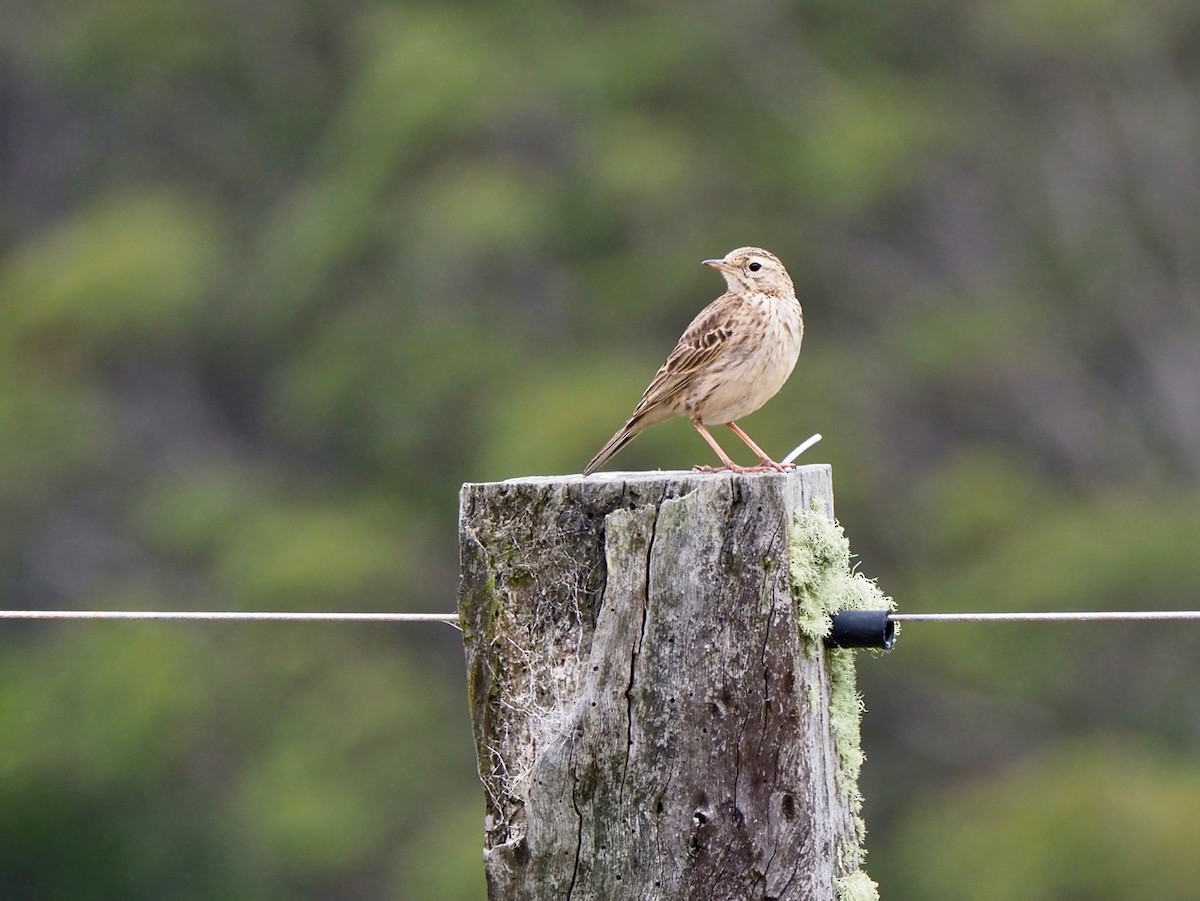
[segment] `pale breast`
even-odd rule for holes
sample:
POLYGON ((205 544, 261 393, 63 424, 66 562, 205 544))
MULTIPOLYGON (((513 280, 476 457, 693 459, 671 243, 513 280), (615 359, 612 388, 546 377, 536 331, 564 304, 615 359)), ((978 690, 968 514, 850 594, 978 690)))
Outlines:
POLYGON ((793 298, 785 299, 757 295, 748 299, 748 321, 743 334, 737 334, 727 353, 692 384, 685 403, 690 415, 698 415, 705 424, 718 424, 734 421, 755 411, 773 397, 783 386, 796 364, 803 336, 803 322, 800 304, 793 298))

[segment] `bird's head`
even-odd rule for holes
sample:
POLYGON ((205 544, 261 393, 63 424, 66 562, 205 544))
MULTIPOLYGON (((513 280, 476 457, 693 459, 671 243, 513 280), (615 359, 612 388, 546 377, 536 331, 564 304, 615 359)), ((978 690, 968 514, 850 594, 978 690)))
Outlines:
POLYGON ((702 262, 722 272, 731 291, 746 291, 773 296, 794 297, 794 286, 785 268, 778 258, 769 252, 757 247, 743 247, 730 252, 722 259, 710 259, 702 262))

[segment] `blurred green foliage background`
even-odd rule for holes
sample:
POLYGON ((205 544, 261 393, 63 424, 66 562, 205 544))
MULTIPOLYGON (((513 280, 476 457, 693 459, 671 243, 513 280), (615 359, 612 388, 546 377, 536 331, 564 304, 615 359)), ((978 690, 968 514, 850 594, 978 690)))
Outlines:
MULTIPOLYGON (((777 455, 819 430, 826 438, 806 459, 833 463, 839 513, 866 570, 907 610, 1168 608, 1200 605, 1200 7, 1189 0, 872 0, 856 3, 417 2, 278 0, 7 0, 0 35, 0 578, 6 607, 452 610, 456 585, 456 493, 460 482, 577 470, 623 420, 685 323, 723 287, 698 261, 747 243, 771 248, 788 264, 807 312, 807 343, 792 382, 747 428, 777 455)), ((0 896, 11 899, 482 899, 482 803, 469 736, 458 636, 445 626, 9 624, 0 629, 0 896)), ((1191 899, 1200 880, 1200 628, 1143 625, 911 626, 888 658, 863 658, 869 868, 887 899, 1191 899)), ((655 428, 621 454, 618 468, 686 467, 712 456, 684 421, 655 428)))

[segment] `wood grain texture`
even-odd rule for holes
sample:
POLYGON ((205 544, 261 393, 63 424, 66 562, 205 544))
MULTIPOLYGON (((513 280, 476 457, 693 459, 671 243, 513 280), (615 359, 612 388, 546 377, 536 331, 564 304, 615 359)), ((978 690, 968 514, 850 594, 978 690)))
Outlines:
POLYGON ((787 474, 619 473, 464 485, 461 498, 462 579, 459 602, 466 645, 471 714, 487 802, 484 857, 492 901, 516 899, 830 899, 858 850, 849 802, 835 787, 836 760, 828 726, 829 676, 824 649, 798 632, 786 558, 793 515, 819 498, 832 511, 829 467, 808 466, 787 474))

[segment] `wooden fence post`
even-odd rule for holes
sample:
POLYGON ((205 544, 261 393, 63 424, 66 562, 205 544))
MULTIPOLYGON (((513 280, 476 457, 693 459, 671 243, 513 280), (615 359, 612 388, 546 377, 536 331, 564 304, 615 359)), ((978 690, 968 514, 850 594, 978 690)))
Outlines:
POLYGON ((485 866, 490 901, 581 899, 800 899, 818 901, 874 896, 874 885, 858 874, 860 838, 851 791, 839 784, 838 751, 831 736, 829 652, 798 628, 799 612, 788 572, 797 515, 819 503, 832 516, 832 490, 828 466, 805 466, 787 475, 659 472, 521 479, 463 486, 460 516, 461 583, 459 607, 467 655, 470 703, 480 771, 486 789, 485 866))

